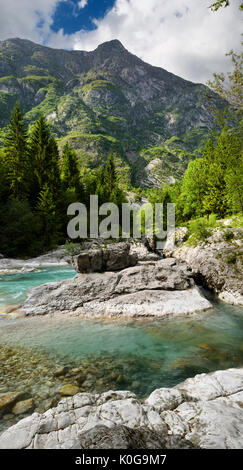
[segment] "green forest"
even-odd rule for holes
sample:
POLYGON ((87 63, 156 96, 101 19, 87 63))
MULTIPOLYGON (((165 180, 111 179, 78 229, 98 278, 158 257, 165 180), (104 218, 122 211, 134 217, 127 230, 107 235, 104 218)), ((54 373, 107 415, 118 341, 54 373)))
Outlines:
POLYGON ((26 130, 19 103, 17 103, 6 131, 2 138, 3 144, 0 150, 0 213, 1 227, 0 240, 1 252, 8 256, 33 256, 55 247, 67 239, 67 207, 73 202, 82 202, 88 206, 90 194, 98 194, 100 204, 107 201, 113 202, 119 206, 126 201, 124 192, 118 185, 113 157, 109 155, 105 166, 95 170, 87 170, 82 173, 78 168, 78 163, 76 153, 67 143, 60 156, 55 138, 52 136, 45 119, 42 115, 26 130))

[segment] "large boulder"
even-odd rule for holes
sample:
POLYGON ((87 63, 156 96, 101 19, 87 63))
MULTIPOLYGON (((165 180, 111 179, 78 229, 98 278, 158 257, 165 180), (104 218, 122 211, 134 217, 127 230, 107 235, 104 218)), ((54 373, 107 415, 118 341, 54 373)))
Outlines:
POLYGON ((119 271, 126 268, 130 266, 135 266, 137 263, 137 258, 136 254, 130 254, 130 243, 123 243, 111 244, 106 246, 102 246, 95 248, 94 247, 73 257, 72 264, 75 270, 79 273, 106 272, 107 271, 119 271))
POLYGON ((59 311, 75 311, 86 316, 98 316, 105 315, 109 316, 130 315, 135 316, 150 315, 163 316, 171 314, 185 314, 210 308, 211 304, 201 295, 192 278, 192 274, 185 263, 180 263, 174 259, 163 259, 159 261, 128 268, 118 272, 79 274, 74 278, 56 283, 50 283, 31 289, 22 307, 26 314, 44 314, 59 311))
POLYGON ((243 368, 198 375, 173 388, 163 388, 155 390, 146 400, 141 401, 132 393, 128 391, 110 391, 102 394, 82 393, 64 399, 55 407, 42 414, 35 413, 28 417, 21 420, 0 435, 0 449, 49 449, 136 448, 154 448, 158 449, 181 448, 224 449, 243 449, 243 410, 242 406, 243 396, 243 368))

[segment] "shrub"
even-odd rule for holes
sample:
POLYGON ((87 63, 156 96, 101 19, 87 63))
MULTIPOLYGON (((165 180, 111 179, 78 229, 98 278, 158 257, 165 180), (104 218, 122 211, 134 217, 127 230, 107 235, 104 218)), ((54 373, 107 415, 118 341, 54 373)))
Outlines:
POLYGON ((74 243, 68 240, 66 240, 65 247, 65 254, 72 257, 79 254, 81 250, 80 244, 74 243))
POLYGON ((228 242, 232 240, 234 237, 234 233, 230 231, 225 231, 223 234, 223 238, 228 242))
POLYGON ((215 221, 217 220, 212 217, 210 221, 205 218, 201 218, 191 221, 190 225, 189 226, 189 234, 190 236, 188 241, 190 245, 191 244, 196 245, 197 243, 201 241, 205 241, 208 237, 212 235, 213 226, 215 226, 215 221))
POLYGON ((226 263, 231 264, 235 264, 237 260, 237 256, 236 253, 230 253, 226 258, 226 260, 225 258, 226 263))

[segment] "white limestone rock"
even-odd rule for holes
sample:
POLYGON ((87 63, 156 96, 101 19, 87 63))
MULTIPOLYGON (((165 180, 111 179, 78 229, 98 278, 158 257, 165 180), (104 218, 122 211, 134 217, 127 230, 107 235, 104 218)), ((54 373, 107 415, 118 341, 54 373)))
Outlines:
POLYGON ((177 291, 151 290, 146 290, 132 294, 121 295, 105 302, 93 301, 83 305, 83 313, 87 316, 93 316, 97 317, 102 316, 110 317, 115 316, 140 317, 140 316, 163 317, 185 315, 191 314, 197 312, 206 310, 212 307, 212 306, 208 300, 202 296, 198 288, 196 287, 187 290, 177 291))
POLYGON ((0 449, 57 449, 70 449, 93 448, 107 448, 119 448, 123 445, 129 445, 133 448, 179 448, 205 448, 214 449, 219 448, 238 449, 243 447, 243 368, 198 375, 171 389, 164 388, 155 390, 144 402, 140 400, 132 393, 128 391, 111 391, 100 395, 96 394, 82 393, 62 400, 57 407, 49 410, 42 415, 35 413, 19 422, 4 432, 0 437, 0 449))

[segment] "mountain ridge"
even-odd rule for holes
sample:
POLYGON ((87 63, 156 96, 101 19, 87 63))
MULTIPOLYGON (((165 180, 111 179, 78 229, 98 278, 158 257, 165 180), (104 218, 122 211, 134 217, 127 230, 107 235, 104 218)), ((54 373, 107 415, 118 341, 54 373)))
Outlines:
MULTIPOLYGON (((1 108, 0 127, 4 128, 9 120, 11 108, 16 100, 20 100, 26 123, 31 123, 41 112, 46 116, 53 131, 59 139, 60 150, 68 140, 77 151, 81 166, 95 168, 105 160, 110 151, 115 154, 121 176, 128 182, 142 186, 157 186, 166 181, 171 181, 182 176, 189 160, 200 155, 207 133, 214 125, 213 117, 201 101, 201 97, 204 92, 210 93, 206 86, 188 81, 158 67, 154 67, 127 51, 119 40, 108 41, 100 45, 93 51, 71 51, 63 49, 56 49, 36 44, 28 40, 15 38, 0 41, 0 104, 1 108)), ((211 99, 220 107, 220 99, 211 92, 211 99)))

